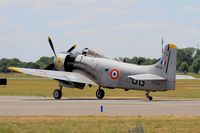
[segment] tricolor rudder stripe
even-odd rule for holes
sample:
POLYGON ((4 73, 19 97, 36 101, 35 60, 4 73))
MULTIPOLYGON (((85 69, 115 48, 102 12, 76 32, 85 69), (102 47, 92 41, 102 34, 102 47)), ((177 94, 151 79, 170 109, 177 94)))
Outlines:
POLYGON ((161 65, 164 66, 166 65, 166 60, 161 59, 161 65))

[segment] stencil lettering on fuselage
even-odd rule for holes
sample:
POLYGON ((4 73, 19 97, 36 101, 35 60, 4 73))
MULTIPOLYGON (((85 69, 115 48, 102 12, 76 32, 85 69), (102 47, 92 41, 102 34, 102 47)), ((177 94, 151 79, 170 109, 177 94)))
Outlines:
POLYGON ((145 85, 145 81, 143 80, 138 80, 132 79, 132 84, 136 85, 143 86, 145 85))

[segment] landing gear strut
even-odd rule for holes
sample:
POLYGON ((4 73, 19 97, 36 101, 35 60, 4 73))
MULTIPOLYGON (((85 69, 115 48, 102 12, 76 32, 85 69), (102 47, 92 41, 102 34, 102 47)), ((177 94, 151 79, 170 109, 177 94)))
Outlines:
POLYGON ((154 100, 153 99, 153 97, 149 95, 150 91, 146 91, 145 96, 146 94, 146 96, 149 100, 150 101, 154 100))
POLYGON ((61 99, 62 95, 62 86, 60 86, 60 89, 55 89, 53 93, 53 97, 56 99, 61 99))
POLYGON ((99 88, 96 92, 96 97, 99 99, 103 99, 103 98, 105 95, 105 93, 103 89, 102 90, 100 86, 99 88))

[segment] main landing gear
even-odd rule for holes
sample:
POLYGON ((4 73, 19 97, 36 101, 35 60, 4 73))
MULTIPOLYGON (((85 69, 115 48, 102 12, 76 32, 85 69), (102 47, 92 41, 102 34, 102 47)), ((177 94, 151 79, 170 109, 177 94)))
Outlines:
POLYGON ((103 98, 105 95, 105 93, 103 89, 102 90, 100 86, 99 88, 96 92, 96 97, 99 99, 103 99, 103 98))
POLYGON ((146 96, 149 100, 150 101, 154 100, 153 99, 153 97, 149 95, 150 91, 146 91, 145 96, 146 94, 146 96))
POLYGON ((61 99, 62 95, 62 86, 60 86, 60 89, 55 89, 53 93, 53 97, 56 99, 61 99))

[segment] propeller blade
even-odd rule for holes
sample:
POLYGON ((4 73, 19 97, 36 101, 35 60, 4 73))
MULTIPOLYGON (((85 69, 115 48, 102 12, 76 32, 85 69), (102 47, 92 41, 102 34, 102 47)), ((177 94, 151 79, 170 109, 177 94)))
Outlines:
POLYGON ((48 39, 50 46, 55 56, 56 56, 56 53, 51 39, 49 35, 48 39))
POLYGON ((74 45, 66 52, 70 52, 73 51, 76 47, 76 45, 74 45))

